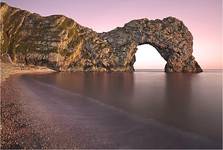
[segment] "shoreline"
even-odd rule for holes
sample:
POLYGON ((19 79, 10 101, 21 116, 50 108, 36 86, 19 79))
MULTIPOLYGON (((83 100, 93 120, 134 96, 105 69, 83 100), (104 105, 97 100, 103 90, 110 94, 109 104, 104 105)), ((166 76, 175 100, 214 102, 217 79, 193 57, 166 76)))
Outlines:
POLYGON ((35 129, 32 124, 32 120, 27 112, 24 112, 23 108, 24 104, 22 98, 22 92, 16 85, 12 86, 14 78, 18 75, 24 74, 39 73, 50 73, 55 71, 45 67, 33 66, 24 66, 15 64, 7 63, 0 61, 0 66, 1 78, 0 82, 1 110, 1 118, 0 125, 1 139, 0 148, 7 149, 12 149, 29 148, 29 144, 33 148, 37 148, 44 147, 45 143, 41 142, 39 135, 35 133, 35 129), (39 139, 40 141, 35 141, 35 139, 39 139), (33 141, 28 139, 33 139, 33 141))
MULTIPOLYGON (((205 138, 188 134, 183 135, 172 127, 170 132, 168 126, 160 126, 152 121, 142 121, 138 119, 134 119, 109 107, 103 107, 106 105, 99 105, 86 96, 82 97, 67 91, 67 92, 59 88, 49 88, 49 86, 40 83, 33 80, 20 80, 21 73, 39 73, 36 68, 35 71, 26 70, 18 71, 18 73, 12 74, 2 83, 1 88, 2 92, 1 97, 1 122, 2 126, 1 133, 1 149, 22 149, 63 148, 122 148, 123 144, 135 148, 140 146, 141 148, 160 147, 160 141, 153 135, 164 135, 169 138, 169 142, 172 143, 173 148, 178 146, 186 148, 188 144, 195 148, 202 148, 203 146, 209 148, 215 148, 215 143, 205 138), (135 126, 144 127, 138 129, 132 134, 128 134, 133 140, 139 132, 146 139, 150 139, 150 145, 143 141, 143 145, 138 145, 137 142, 133 143, 126 140, 122 140, 127 135, 118 133, 128 130, 133 129, 135 130, 135 126), (112 122, 116 122, 118 129, 117 132, 105 132, 117 129, 113 127, 112 122), (104 132, 100 132, 91 129, 99 129, 104 132), (96 141, 101 141, 103 138, 103 143, 96 141), (95 114, 93 115, 87 115, 85 114, 95 114), (149 132, 153 134, 145 134, 149 132), (76 116, 72 114, 79 114, 76 116), (181 138, 174 138, 177 136, 181 138), (122 137, 119 140, 118 137, 122 137), (103 126, 100 125, 102 122, 103 126), (182 144, 177 143, 182 142, 182 144)), ((42 74, 46 72, 46 70, 42 70, 42 74)), ((162 145, 169 144, 164 142, 162 145)))
POLYGON ((5 149, 21 149, 32 148, 34 149, 45 148, 47 144, 46 143, 47 140, 43 141, 42 137, 37 133, 36 128, 35 120, 33 120, 30 114, 23 108, 27 105, 24 101, 23 93, 19 87, 14 82, 15 80, 20 74, 11 74, 7 79, 1 83, 1 129, 0 127, 1 133, 1 139, 0 148, 5 149), (12 86, 12 84, 15 84, 15 85, 12 86))
POLYGON ((18 74, 22 74, 39 73, 48 73, 55 72, 55 71, 46 67, 40 66, 28 65, 30 66, 23 66, 21 65, 8 63, 0 62, 0 67, 1 77, 0 84, 2 84, 2 82, 6 81, 6 79, 13 75, 18 74))
MULTIPOLYGON (((19 77, 23 74, 43 74, 55 72, 47 68, 31 66, 26 67, 3 63, 3 66, 1 63, 1 75, 3 75, 0 86, 1 88, 1 124, 0 128, 1 132, 1 139, 0 148, 5 149, 21 149, 64 148, 122 148, 122 144, 126 144, 132 148, 136 148, 138 142, 134 143, 123 140, 126 135, 118 134, 119 132, 131 129, 135 129, 134 126, 143 126, 143 128, 138 129, 130 135, 130 139, 134 139, 137 134, 135 133, 141 133, 144 140, 153 138, 152 142, 150 139, 150 145, 145 142, 138 146, 142 148, 156 148, 160 147, 159 139, 156 139, 156 135, 164 135, 169 138, 169 142, 172 143, 173 148, 178 146, 186 148, 188 144, 191 144, 191 148, 217 148, 221 146, 213 141, 201 136, 186 134, 182 134, 173 128, 172 127, 170 133, 168 126, 160 126, 153 122, 143 122, 138 119, 133 119, 127 115, 124 115, 115 109, 111 109, 105 105, 98 105, 99 103, 86 95, 82 96, 59 88, 51 88, 46 84, 42 84, 42 82, 35 82, 35 80, 27 80, 19 77), (117 130, 108 123, 116 122, 119 130, 113 133, 108 132, 95 132, 94 128, 104 131, 111 130, 117 130), (120 140, 112 137, 122 137, 120 140), (97 142, 94 141, 99 141, 103 139, 103 143, 97 142), (133 126, 127 128, 125 127, 132 124, 133 126), (145 133, 151 131, 151 135, 145 133), (181 139, 175 138, 178 135, 181 139), (85 114, 95 114, 94 116, 85 114), (117 117, 123 118, 117 120, 117 117), (79 114, 76 116, 71 114, 79 114), (101 123, 105 125, 100 126, 101 123), (177 143, 182 142, 182 144, 177 143)), ((165 141, 161 141, 163 146, 166 145, 165 141)), ((175 85, 169 84, 170 89, 175 85)), ((170 78, 166 81, 172 81, 170 78)), ((185 83, 185 80, 180 80, 184 83, 185 83)))

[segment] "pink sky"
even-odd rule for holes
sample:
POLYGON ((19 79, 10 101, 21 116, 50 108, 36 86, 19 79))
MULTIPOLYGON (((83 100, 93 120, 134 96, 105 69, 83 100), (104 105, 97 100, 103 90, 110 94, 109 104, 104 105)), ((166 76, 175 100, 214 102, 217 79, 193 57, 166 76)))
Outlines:
MULTIPOLYGON (((129 21, 133 19, 145 18, 154 19, 158 18, 161 19, 171 15, 182 20, 192 33, 194 37, 194 53, 193 53, 201 67, 207 69, 213 69, 222 68, 222 29, 222 0, 2 0, 12 6, 18 7, 33 12, 38 13, 44 16, 55 14, 62 14, 73 19, 82 25, 87 26, 98 32, 108 31, 118 26, 122 26, 129 21)), ((154 62, 144 61, 137 65, 145 66, 145 63, 149 64, 152 63, 158 68, 163 68, 163 64, 160 62, 160 58, 152 60, 154 62)), ((157 57, 158 54, 156 52, 148 54, 148 57, 157 57)), ((140 57, 147 54, 137 54, 137 60, 140 60, 140 57)), ((143 53, 144 51, 139 49, 138 53, 143 53)))

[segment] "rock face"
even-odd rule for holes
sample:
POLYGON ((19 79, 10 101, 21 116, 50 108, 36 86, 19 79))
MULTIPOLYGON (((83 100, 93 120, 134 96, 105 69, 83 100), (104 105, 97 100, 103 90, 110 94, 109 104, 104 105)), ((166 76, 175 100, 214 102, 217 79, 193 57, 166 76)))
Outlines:
POLYGON ((160 54, 167 62, 165 69, 166 72, 202 72, 202 70, 192 55, 193 49, 193 38, 190 32, 183 22, 173 17, 168 17, 161 20, 157 19, 153 20, 144 19, 134 20, 124 25, 124 27, 119 27, 109 32, 98 33, 86 27, 80 25, 71 19, 61 15, 56 15, 45 17, 43 17, 37 14, 11 7, 4 3, 1 3, 0 12, 1 16, 0 21, 1 29, 0 33, 1 41, 1 55, 9 54, 15 63, 19 63, 39 65, 43 65, 58 71, 134 71, 133 65, 135 61, 135 54, 137 50, 137 46, 143 44, 149 44, 155 47, 160 54))

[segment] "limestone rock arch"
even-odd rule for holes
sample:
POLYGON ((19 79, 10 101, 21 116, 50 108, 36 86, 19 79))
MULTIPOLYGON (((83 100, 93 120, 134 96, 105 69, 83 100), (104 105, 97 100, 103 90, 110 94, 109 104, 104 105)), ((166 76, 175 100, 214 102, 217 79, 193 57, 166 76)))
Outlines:
POLYGON ((167 62, 165 69, 166 72, 201 72, 202 70, 192 55, 193 49, 193 39, 192 35, 188 29, 183 23, 183 22, 173 17, 168 17, 161 20, 158 19, 154 20, 142 19, 138 20, 134 20, 126 24, 121 28, 116 28, 116 29, 106 33, 102 33, 102 37, 107 40, 112 46, 116 55, 120 55, 125 56, 122 61, 122 64, 129 66, 134 70, 133 65, 135 61, 135 54, 137 50, 137 46, 144 44, 149 44, 156 48, 160 54, 167 62))
POLYGON ((158 19, 154 20, 145 19, 133 20, 123 26, 125 27, 119 27, 111 31, 102 33, 98 33, 89 28, 82 26, 70 18, 60 15, 55 15, 44 17, 37 14, 33 13, 10 6, 5 3, 0 3, 0 12, 1 16, 0 21, 0 26, 2 30, 0 30, 1 48, 1 55, 9 55, 15 63, 21 63, 27 65, 32 64, 45 66, 58 71, 134 71, 135 54, 137 50, 137 46, 143 44, 149 44, 156 48, 159 53, 167 62, 165 69, 166 72, 201 72, 202 70, 196 61, 192 54, 193 50, 193 38, 190 32, 183 22, 173 17, 168 17, 161 20, 158 19))

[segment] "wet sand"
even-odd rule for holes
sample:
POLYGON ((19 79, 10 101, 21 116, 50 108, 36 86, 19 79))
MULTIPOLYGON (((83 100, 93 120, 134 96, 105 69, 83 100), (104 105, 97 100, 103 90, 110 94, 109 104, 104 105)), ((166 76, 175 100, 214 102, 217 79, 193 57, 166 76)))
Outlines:
POLYGON ((2 148, 219 148, 222 146, 208 138, 192 132, 188 132, 156 121, 156 120, 138 116, 108 104, 102 103, 93 97, 74 92, 43 82, 19 75, 15 75, 2 84, 1 102, 2 112, 2 148))

